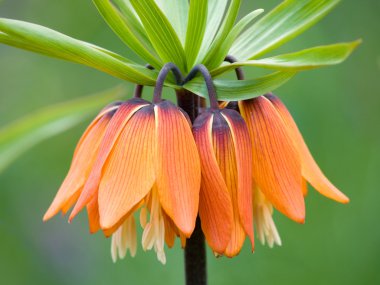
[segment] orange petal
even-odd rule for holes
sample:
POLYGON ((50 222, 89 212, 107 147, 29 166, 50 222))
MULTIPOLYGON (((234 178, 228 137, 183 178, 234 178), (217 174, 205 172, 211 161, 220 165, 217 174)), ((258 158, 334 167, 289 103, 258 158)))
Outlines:
POLYGON ((73 160, 71 164, 70 169, 66 177, 54 199, 51 205, 45 214, 42 220, 46 221, 55 215, 62 209, 65 214, 76 201, 84 184, 88 177, 92 166, 96 158, 101 140, 103 137, 107 126, 113 113, 112 113, 107 113, 101 117, 98 116, 89 126, 81 138, 74 153, 73 160))
POLYGON ((319 192, 323 195, 329 198, 342 203, 348 203, 350 199, 337 189, 325 176, 316 163, 311 154, 296 124, 291 115, 284 104, 280 100, 280 99, 273 95, 265 95, 273 104, 284 121, 287 127, 287 129, 295 143, 300 153, 302 164, 302 173, 306 180, 319 192))
POLYGON ((239 203, 239 184, 238 180, 239 178, 233 138, 228 124, 224 118, 220 113, 215 113, 214 116, 212 130, 212 136, 215 155, 217 161, 222 175, 224 179, 231 198, 233 209, 233 220, 230 240, 224 253, 227 257, 232 257, 238 254, 243 246, 246 234, 240 220, 239 203))
POLYGON ((188 122, 181 110, 168 101, 163 101, 155 106, 157 146, 157 185, 161 204, 165 211, 177 226, 186 236, 190 236, 194 228, 198 210, 199 196, 201 177, 200 163, 197 148, 188 122))
POLYGON ((87 209, 89 224, 90 229, 90 233, 96 233, 100 228, 99 216, 98 201, 97 197, 94 197, 91 201, 91 202, 87 204, 87 209))
POLYGON ((253 147, 253 178, 258 186, 274 206, 278 210, 290 218, 300 223, 304 222, 305 214, 305 206, 302 191, 302 185, 301 166, 299 154, 296 150, 292 141, 285 129, 281 118, 269 100, 262 96, 257 98, 245 101, 239 102, 240 110, 247 124, 251 136, 253 147))
POLYGON ((107 229, 111 228, 116 224, 135 206, 146 196, 153 186, 155 179, 155 166, 154 159, 156 156, 155 149, 156 145, 155 120, 153 106, 146 106, 139 110, 135 114, 127 123, 115 145, 104 167, 104 173, 99 186, 98 200, 99 204, 100 222, 102 229, 107 229))
POLYGON ((86 204, 90 202, 92 198, 96 195, 102 174, 103 167, 116 142, 129 119, 131 118, 136 111, 149 104, 148 102, 138 98, 134 98, 123 103, 113 117, 109 124, 100 147, 99 154, 92 168, 91 172, 83 190, 69 218, 69 222, 81 211, 86 204))
POLYGON ((308 193, 308 184, 306 179, 302 178, 302 188, 303 196, 306 197, 308 193))
POLYGON ((213 147, 212 134, 213 114, 206 112, 199 116, 194 123, 193 130, 194 137, 199 151, 202 173, 202 178, 200 194, 199 211, 202 229, 209 245, 213 251, 223 255, 231 237, 233 216, 232 202, 225 182, 216 160, 215 153, 213 147))
POLYGON ((253 219, 252 192, 253 187, 252 174, 252 145, 248 129, 243 119, 237 111, 226 109, 222 111, 223 118, 225 118, 230 128, 233 140, 237 165, 238 185, 237 197, 240 216, 241 221, 245 231, 251 240, 252 250, 254 249, 253 219))
POLYGON ((86 137, 87 137, 88 133, 92 130, 91 126, 95 125, 103 116, 107 114, 110 116, 110 120, 112 120, 112 118, 121 104, 121 102, 117 101, 119 102, 114 102, 108 105, 102 109, 91 123, 90 126, 86 129, 78 143, 73 156, 77 156, 76 155, 80 148, 80 146, 83 142, 86 137))
POLYGON ((163 210, 162 213, 164 218, 165 232, 165 241, 168 247, 171 248, 174 246, 175 240, 177 234, 176 233, 177 230, 176 227, 170 218, 170 216, 169 218, 163 210))
POLYGON ((128 218, 142 206, 143 202, 142 201, 136 205, 122 218, 115 224, 110 228, 106 228, 102 229, 103 233, 106 238, 108 238, 118 230, 123 224, 126 220, 128 218))

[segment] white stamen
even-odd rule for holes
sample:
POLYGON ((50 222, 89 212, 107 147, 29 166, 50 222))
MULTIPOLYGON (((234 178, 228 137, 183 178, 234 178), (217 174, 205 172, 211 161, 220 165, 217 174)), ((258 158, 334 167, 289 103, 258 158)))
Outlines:
MULTIPOLYGON (((142 240, 142 246, 144 250, 149 250, 154 248, 158 259, 162 264, 166 264, 166 258, 164 250, 165 234, 165 228, 164 219, 161 207, 158 196, 157 190, 153 189, 152 192, 152 202, 149 222, 145 224, 143 235, 142 240)), ((140 221, 142 215, 144 221, 144 214, 146 219, 146 213, 140 215, 140 221)), ((141 222, 142 226, 145 223, 141 222)))
POLYGON ((254 207, 254 219, 256 230, 260 241, 264 246, 266 242, 271 249, 275 245, 281 246, 282 242, 277 229, 273 220, 273 205, 269 202, 261 191, 258 188, 255 192, 255 195, 253 203, 254 207))
POLYGON ((113 262, 116 262, 118 258, 122 259, 125 258, 127 251, 129 250, 131 256, 133 257, 136 255, 137 247, 137 236, 135 220, 132 214, 131 216, 127 218, 123 224, 114 232, 112 236, 111 247, 111 254, 113 262))

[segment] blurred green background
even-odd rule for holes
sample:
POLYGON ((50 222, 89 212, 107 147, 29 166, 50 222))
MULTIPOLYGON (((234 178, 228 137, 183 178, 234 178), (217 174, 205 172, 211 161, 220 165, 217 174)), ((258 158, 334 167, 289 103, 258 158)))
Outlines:
MULTIPOLYGON (((232 260, 225 258, 217 259, 208 251, 209 279, 211 284, 344 284, 380 284, 380 228, 378 220, 380 216, 380 131, 380 0, 345 0, 333 13, 312 29, 284 47, 280 51, 290 51, 318 45, 363 38, 364 42, 357 52, 342 65, 300 74, 275 92, 281 97, 293 114, 318 163, 330 179, 352 199, 349 205, 337 204, 317 194, 311 188, 307 200, 307 219, 305 225, 298 225, 276 213, 275 218, 284 246, 270 249, 257 243, 255 254, 251 254, 247 243, 241 254, 232 260)), ((87 121, 76 128, 42 143, 26 153, 0 175, 0 284, 183 284, 183 254, 177 242, 174 250, 167 251, 167 266, 159 264, 153 252, 144 253, 140 247, 136 258, 129 257, 113 265, 110 255, 110 241, 99 234, 89 236, 85 213, 69 225, 66 218, 57 217, 43 225, 42 216, 49 205, 68 169, 75 144, 88 123, 87 121)), ((109 88, 120 83, 117 79, 85 67, 36 55, 0 45, 0 127, 30 112, 51 104, 109 88)), ((44 25, 78 38, 127 54, 127 50, 105 24, 90 1, 15 0, 4 0, 0 6, 0 16, 28 21, 44 25)), ((270 9, 281 1, 275 0, 244 1, 242 11, 243 15, 255 8, 270 9)))

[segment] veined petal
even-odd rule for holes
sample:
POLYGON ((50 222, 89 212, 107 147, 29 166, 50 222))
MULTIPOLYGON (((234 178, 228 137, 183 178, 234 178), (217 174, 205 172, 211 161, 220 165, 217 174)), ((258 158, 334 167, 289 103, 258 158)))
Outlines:
POLYGON ((282 119, 279 115, 274 107, 269 100, 262 96, 251 100, 243 101, 239 103, 240 110, 247 124, 251 136, 253 147, 253 178, 258 187, 262 190, 264 194, 274 206, 278 210, 290 218, 298 222, 304 222, 305 214, 305 206, 302 191, 302 185, 301 164, 298 151, 296 150, 292 141, 283 125, 282 119))
POLYGON ((168 247, 171 248, 174 246, 176 236, 180 234, 177 234, 178 229, 177 229, 172 220, 168 217, 164 211, 162 211, 164 221, 165 229, 165 241, 168 247))
POLYGON ((121 219, 115 224, 110 228, 104 228, 102 229, 104 236, 108 238, 109 237, 113 235, 123 224, 126 220, 132 216, 133 216, 134 211, 135 212, 142 206, 143 202, 141 200, 140 203, 136 204, 127 214, 126 213, 122 219, 121 219))
POLYGON ((305 198, 307 196, 308 192, 308 184, 306 179, 304 178, 302 178, 302 192, 305 198))
POLYGON ((92 126, 97 122, 105 115, 106 115, 108 112, 111 116, 110 120, 112 120, 113 115, 114 115, 120 106, 121 104, 121 102, 117 101, 118 102, 114 102, 104 107, 98 114, 95 118, 90 124, 90 125, 85 131, 79 141, 76 148, 75 148, 73 157, 75 157, 80 148, 81 144, 83 143, 85 138, 87 137, 88 133, 92 130, 92 126))
POLYGON ((305 179, 319 192, 323 195, 338 202, 345 203, 349 203, 349 198, 337 189, 325 176, 315 161, 310 152, 296 124, 291 115, 284 104, 280 100, 280 99, 273 95, 265 95, 272 103, 282 118, 285 124, 290 135, 294 141, 300 153, 302 164, 302 173, 305 179))
POLYGON ((183 232, 188 238, 194 230, 198 209, 201 176, 201 171, 199 158, 197 148, 187 119, 181 111, 174 105, 167 101, 163 101, 155 106, 157 149, 157 179, 156 181, 161 203, 165 211, 182 233, 183 232))
POLYGON ((98 231, 100 229, 99 214, 98 200, 97 197, 93 197, 93 199, 87 205, 87 211, 89 223, 90 231, 90 233, 94 233, 98 231))
POLYGON ((100 222, 102 229, 107 229, 111 228, 116 224, 136 205, 145 197, 152 188, 155 180, 155 169, 154 158, 156 157, 155 148, 156 143, 155 124, 155 119, 153 106, 146 106, 135 113, 127 123, 116 143, 104 167, 104 172, 99 186, 98 199, 99 206, 100 222))
POLYGON ((81 191, 88 177, 97 155, 101 141, 104 135, 107 126, 111 118, 113 113, 105 113, 102 117, 98 116, 90 125, 81 138, 74 153, 73 160, 71 164, 70 169, 66 177, 54 199, 51 205, 42 219, 45 221, 56 215, 61 209, 65 214, 68 210, 75 202, 78 198, 81 191))
POLYGON ((149 104, 146 100, 134 98, 123 103, 116 112, 109 124, 103 140, 100 146, 99 153, 90 173, 89 177, 81 194, 69 218, 69 222, 81 211, 86 204, 90 202, 97 192, 103 171, 103 167, 117 140, 128 121, 133 115, 136 112, 143 107, 149 104))
POLYGON ((198 149, 201 163, 202 175, 199 206, 199 212, 201 220, 201 225, 207 241, 212 250, 220 254, 223 254, 228 244, 231 237, 233 217, 232 201, 223 176, 220 171, 213 147, 212 129, 213 121, 213 114, 209 112, 205 112, 194 121, 193 132, 198 149))
POLYGON ((240 219, 239 204, 239 181, 238 170, 234 144, 232 135, 228 123, 220 113, 215 113, 213 118, 212 135, 214 152, 222 175, 224 179, 231 198, 233 209, 233 220, 230 240, 224 253, 227 257, 233 257, 239 253, 243 245, 246 235, 246 233, 243 227, 240 219))
POLYGON ((225 118, 230 128, 231 133, 234 145, 237 166, 238 184, 237 199, 241 222, 247 235, 248 235, 251 241, 252 251, 254 248, 253 219, 252 214, 253 210, 252 205, 252 189, 253 185, 252 180, 252 145, 248 129, 243 119, 237 111, 226 109, 222 111, 223 118, 225 118))

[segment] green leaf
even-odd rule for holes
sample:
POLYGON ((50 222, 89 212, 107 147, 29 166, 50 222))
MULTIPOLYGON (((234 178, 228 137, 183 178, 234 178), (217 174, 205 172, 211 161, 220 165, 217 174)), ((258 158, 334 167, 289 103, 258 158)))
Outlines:
POLYGON ((189 4, 188 0, 156 0, 156 2, 164 13, 172 25, 176 32, 183 45, 185 44, 189 10, 189 4))
POLYGON ((348 58, 351 53, 356 49, 361 42, 360 40, 348 43, 342 43, 324 46, 321 46, 303 50, 293 53, 285 54, 257 60, 252 60, 225 65, 216 69, 211 72, 213 76, 217 76, 230 70, 243 66, 250 66, 287 71, 301 71, 319 68, 320 67, 339 64, 348 58))
MULTIPOLYGON (((265 94, 274 90, 284 84, 296 74, 296 72, 276 72, 259 78, 248 80, 213 80, 217 91, 218 100, 225 101, 232 101, 245 100, 253 98, 265 94)), ((196 79, 184 85, 184 88, 200 96, 207 98, 207 89, 205 84, 202 79, 196 79)))
POLYGON ((200 50, 196 61, 197 63, 202 62, 208 51, 211 44, 214 39, 217 32, 223 19, 228 2, 228 0, 208 0, 208 10, 207 23, 205 32, 200 50))
POLYGON ((0 38, 0 42, 31 51, 38 52, 45 55, 78 63, 92 67, 114 76, 137 84, 154 85, 157 76, 157 72, 146 69, 145 67, 134 63, 112 52, 96 46, 70 37, 42 26, 25 22, 10 19, 0 18, 0 30, 3 34, 0 38))
POLYGON ((164 65, 160 62, 154 54, 154 52, 147 47, 143 45, 135 35, 130 27, 124 19, 122 15, 112 3, 108 0, 92 0, 100 13, 103 17, 106 22, 125 44, 133 51, 145 61, 149 63, 153 66, 158 69, 164 65))
POLYGON ((0 129, 0 172, 16 159, 22 155, 23 153, 37 144, 53 136, 61 133, 71 128, 92 116, 106 105, 120 98, 125 92, 124 88, 118 87, 95 95, 89 96, 52 106, 43 109, 28 115, 0 129))
POLYGON ((186 57, 181 43, 169 21, 157 5, 154 0, 146 0, 142 1, 138 0, 131 0, 132 4, 139 16, 152 43, 156 51, 164 63, 172 62, 176 64, 182 71, 186 69, 186 57))
POLYGON ((50 54, 44 50, 34 46, 28 45, 25 44, 24 41, 21 40, 8 35, 9 34, 7 34, 0 32, 0 43, 1 43, 18 48, 30 51, 36 53, 42 54, 47 56, 54 57, 59 59, 60 57, 50 54))
MULTIPOLYGON (((34 46, 27 42, 19 38, 0 32, 0 43, 2 43, 15 47, 22 49, 31 51, 37 53, 43 54, 47 56, 54 57, 58 59, 63 59, 71 61, 69 57, 66 58, 62 53, 62 56, 46 50, 42 47, 42 48, 38 46, 34 46)), ((97 46, 92 44, 83 42, 85 44, 97 50, 107 54, 121 61, 123 61, 128 63, 132 62, 120 55, 113 52, 97 46)))
POLYGON ((264 17, 249 28, 236 40, 229 53, 242 61, 256 58, 284 44, 297 36, 315 24, 333 9, 341 0, 286 0, 264 17))
POLYGON ((118 8, 122 14, 125 22, 129 27, 130 29, 139 40, 140 42, 150 49, 154 50, 154 49, 138 16, 132 5, 129 0, 112 0, 112 1, 118 8))
POLYGON ((188 24, 186 36, 185 51, 187 59, 187 65, 190 70, 196 61, 201 47, 205 32, 207 22, 208 0, 191 0, 190 5, 188 24))
POLYGON ((222 63, 224 59, 227 54, 223 54, 220 52, 220 48, 223 44, 226 39, 227 35, 229 34, 232 29, 238 14, 241 3, 241 0, 232 0, 229 8, 225 18, 222 25, 219 30, 216 37, 211 46, 204 61, 204 63, 210 70, 218 66, 222 63))
MULTIPOLYGON (((19 38, 0 32, 0 43, 2 43, 15 47, 22 49, 31 51, 37 53, 43 54, 47 56, 54 57, 58 59, 63 59, 71 61, 69 57, 66 58, 64 55, 61 56, 57 54, 48 51, 43 48, 41 48, 38 46, 34 46, 30 44, 19 38)), ((109 55, 121 61, 123 61, 129 63, 130 61, 120 55, 92 44, 88 43, 83 43, 91 47, 109 55)))
POLYGON ((233 44, 233 43, 237 37, 246 27, 249 23, 259 15, 265 11, 263 9, 259 9, 252 12, 247 15, 236 24, 225 39, 222 42, 217 50, 215 50, 215 53, 213 57, 218 60, 215 60, 214 68, 220 65, 224 60, 224 59, 228 54, 228 52, 233 44))

